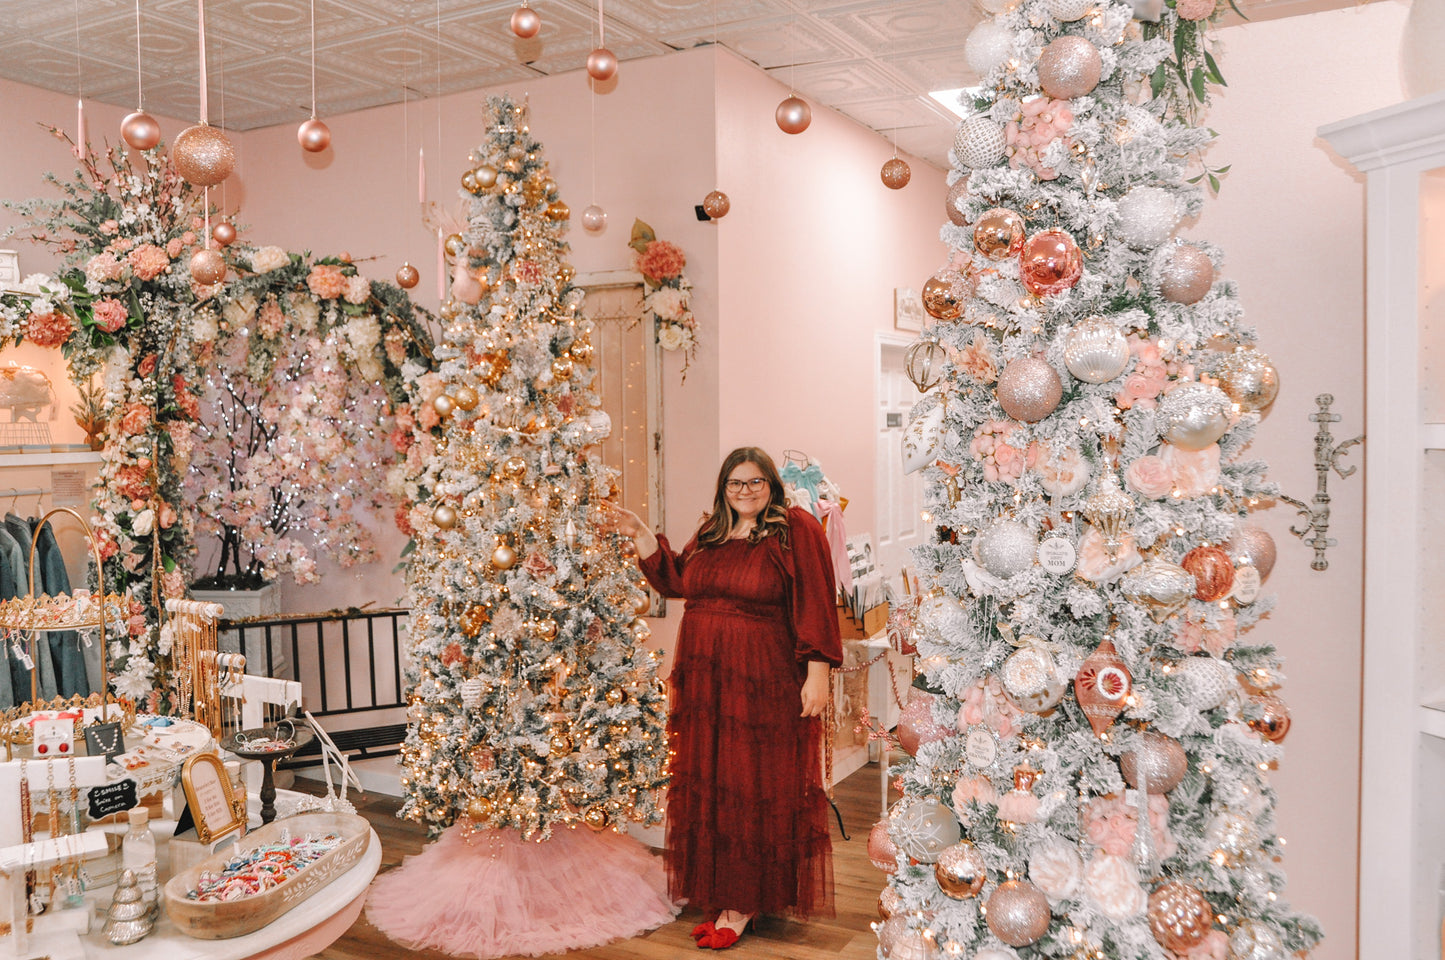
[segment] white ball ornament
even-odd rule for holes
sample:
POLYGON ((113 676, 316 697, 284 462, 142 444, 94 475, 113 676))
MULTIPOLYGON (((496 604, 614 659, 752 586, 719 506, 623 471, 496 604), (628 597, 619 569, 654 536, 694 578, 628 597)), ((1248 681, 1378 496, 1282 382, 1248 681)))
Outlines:
POLYGON ((934 799, 917 798, 901 800, 890 814, 892 825, 890 831, 899 852, 921 862, 933 863, 944 850, 958 842, 961 836, 960 823, 949 808, 934 799))
POLYGON ((965 40, 964 55, 970 66, 979 77, 983 77, 1005 63, 1013 51, 1015 32, 1003 24, 993 20, 984 20, 977 25, 965 40))
POLYGON ((1285 960, 1288 953, 1279 935, 1274 928, 1262 922, 1254 920, 1243 920, 1230 935, 1228 943, 1228 952, 1229 960, 1285 960))
POLYGON ((1233 404, 1227 395, 1216 386, 1195 382, 1180 385, 1161 399, 1156 409, 1155 418, 1161 438, 1184 450, 1195 451, 1203 450, 1220 439, 1229 429, 1233 404))
POLYGON ((1202 712, 1212 710, 1222 705, 1236 688, 1234 668, 1227 663, 1214 657, 1195 656, 1187 658, 1173 667, 1171 672, 1179 681, 1183 688, 1183 700, 1195 710, 1202 712))
POLYGON ((1179 217, 1175 196, 1163 188, 1151 186, 1134 187, 1118 204, 1117 211, 1118 215, 1117 234, 1131 247, 1145 249, 1159 246, 1169 239, 1178 223, 1179 217))
POLYGON ((1026 571, 1032 567, 1037 546, 1036 534, 1020 522, 1008 520, 996 520, 980 534, 974 544, 978 562, 992 575, 1007 579, 1026 571))
POLYGON ((1094 4, 1094 0, 1048 0, 1047 7, 1051 16, 1060 21, 1067 22, 1077 21, 1087 14, 1094 4))
POLYGON ((1006 146, 1006 137, 1003 127, 987 117, 977 116, 964 121, 959 127, 954 142, 955 156, 961 165, 974 169, 990 167, 1002 160, 1006 146))
POLYGON ((985 11, 991 14, 996 14, 1011 10, 1018 5, 1018 0, 978 0, 978 5, 985 11))
POLYGON ((1090 317, 1079 323, 1066 337, 1064 350, 1065 366, 1076 379, 1093 384, 1102 384, 1117 378, 1129 364, 1130 356, 1128 342, 1117 326, 1100 317, 1090 317))

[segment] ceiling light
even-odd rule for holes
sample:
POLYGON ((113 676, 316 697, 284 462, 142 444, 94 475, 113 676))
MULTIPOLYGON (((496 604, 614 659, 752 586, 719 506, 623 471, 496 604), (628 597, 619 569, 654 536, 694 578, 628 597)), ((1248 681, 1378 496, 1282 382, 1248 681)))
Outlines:
POLYGON ((975 86, 931 91, 928 96, 937 102, 950 112, 959 117, 965 119, 974 115, 977 111, 973 106, 973 102, 983 91, 983 86, 975 86))

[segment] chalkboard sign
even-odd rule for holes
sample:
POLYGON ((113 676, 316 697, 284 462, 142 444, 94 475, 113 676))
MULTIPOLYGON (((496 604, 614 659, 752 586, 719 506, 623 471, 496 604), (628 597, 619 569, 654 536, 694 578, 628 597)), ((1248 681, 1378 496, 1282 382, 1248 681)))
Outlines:
POLYGON ((89 790, 88 811, 91 820, 98 820, 111 815, 129 810, 138 805, 137 782, 133 779, 126 779, 117 782, 94 787, 89 790))

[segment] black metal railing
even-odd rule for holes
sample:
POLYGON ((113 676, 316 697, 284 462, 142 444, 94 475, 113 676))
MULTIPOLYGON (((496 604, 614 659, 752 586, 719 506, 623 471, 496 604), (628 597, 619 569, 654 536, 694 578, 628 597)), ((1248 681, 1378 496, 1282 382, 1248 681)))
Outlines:
MULTIPOLYGON (((396 756, 406 732, 402 642, 409 613, 407 609, 351 610, 314 615, 258 618, 239 621, 221 620, 220 649, 245 652, 247 659, 246 673, 301 682, 304 705, 324 727, 342 752, 353 758, 396 756)), ((282 767, 319 764, 319 745, 315 741, 282 767)))

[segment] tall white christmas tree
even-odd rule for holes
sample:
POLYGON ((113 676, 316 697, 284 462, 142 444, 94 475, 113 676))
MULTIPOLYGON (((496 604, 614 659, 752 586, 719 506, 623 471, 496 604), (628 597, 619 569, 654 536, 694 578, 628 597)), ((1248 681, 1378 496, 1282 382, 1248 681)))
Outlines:
POLYGON ((1273 603, 1258 590, 1275 556, 1268 535, 1248 522, 1249 510, 1275 492, 1246 448, 1277 387, 1276 373, 1245 321, 1232 284, 1215 276, 1223 257, 1207 242, 1175 238, 1181 222, 1203 211, 1203 185, 1220 186, 1202 156, 1212 136, 1198 122, 1211 84, 1222 83, 1206 34, 1217 0, 986 0, 991 13, 970 35, 965 52, 983 84, 955 140, 944 239, 955 255, 924 287, 934 335, 913 347, 911 370, 924 390, 906 436, 905 461, 928 478, 927 508, 938 535, 914 555, 930 589, 915 614, 922 677, 899 730, 915 755, 896 768, 905 795, 869 840, 874 860, 894 873, 881 901, 880 952, 897 960, 926 957, 1273 960, 1308 951, 1322 936, 1315 922, 1287 906, 1269 775, 1288 725, 1274 649, 1243 639, 1273 603))
POLYGON ((416 546, 407 567, 413 613, 409 733, 403 748, 405 815, 437 831, 463 816, 473 828, 515 828, 528 838, 546 838, 555 824, 584 823, 595 828, 661 820, 656 796, 667 780, 666 701, 656 674, 658 656, 645 649, 647 597, 635 564, 620 553, 621 539, 595 527, 600 501, 614 492, 614 472, 602 465, 595 446, 611 429, 593 385, 591 323, 578 313, 584 293, 573 285, 564 234, 569 214, 528 127, 526 108, 504 98, 491 98, 485 112, 487 139, 473 154, 462 184, 470 196, 469 224, 444 242, 453 265, 452 298, 441 309, 448 326, 437 350, 438 371, 419 378, 420 470, 412 519, 416 546))

